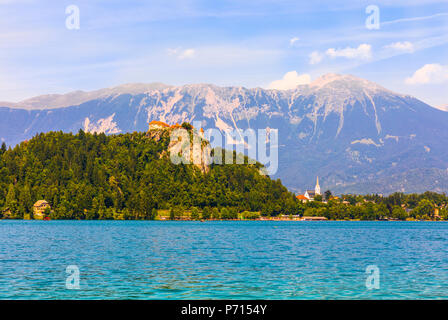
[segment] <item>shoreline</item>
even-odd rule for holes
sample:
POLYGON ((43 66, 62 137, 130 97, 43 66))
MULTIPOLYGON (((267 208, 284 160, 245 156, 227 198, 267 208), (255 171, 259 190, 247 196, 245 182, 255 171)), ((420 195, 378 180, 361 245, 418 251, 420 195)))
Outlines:
POLYGON ((125 221, 166 222, 257 222, 255 221, 262 222, 448 222, 448 220, 362 220, 358 219, 342 220, 311 220, 289 219, 246 219, 248 220, 240 219, 219 219, 197 220, 186 220, 178 219, 174 220, 166 219, 154 219, 152 220, 134 219, 125 220, 121 219, 116 220, 114 219, 97 219, 93 220, 79 219, 55 219, 51 220, 35 219, 0 219, 0 222, 5 221, 40 221, 44 222, 59 221, 125 221))

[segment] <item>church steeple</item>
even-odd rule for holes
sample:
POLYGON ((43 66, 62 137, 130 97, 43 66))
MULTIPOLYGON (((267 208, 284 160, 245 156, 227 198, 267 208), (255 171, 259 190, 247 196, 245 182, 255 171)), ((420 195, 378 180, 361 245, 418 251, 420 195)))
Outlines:
POLYGON ((317 195, 321 195, 320 185, 319 184, 319 179, 317 175, 317 177, 315 189, 315 194, 317 195))

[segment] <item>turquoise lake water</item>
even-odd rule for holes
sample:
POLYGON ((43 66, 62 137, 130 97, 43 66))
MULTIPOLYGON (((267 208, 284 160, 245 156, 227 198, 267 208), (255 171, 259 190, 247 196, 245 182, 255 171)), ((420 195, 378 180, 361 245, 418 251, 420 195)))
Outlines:
POLYGON ((280 222, 257 221, 249 222, 169 222, 143 221, 4 221, 0 222, 0 299, 275 299, 448 299, 448 223, 440 222, 280 222), (75 264, 79 269, 80 289, 66 289, 66 267, 75 264), (377 266, 379 271, 379 289, 367 289, 366 284, 366 268, 369 264, 377 266))

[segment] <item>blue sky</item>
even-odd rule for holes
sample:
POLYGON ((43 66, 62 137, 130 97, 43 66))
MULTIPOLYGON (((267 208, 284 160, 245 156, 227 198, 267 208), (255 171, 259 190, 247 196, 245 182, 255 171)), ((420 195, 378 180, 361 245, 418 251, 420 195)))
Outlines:
POLYGON ((49 93, 63 93, 75 90, 92 90, 132 82, 160 82, 177 85, 192 83, 209 83, 232 86, 286 88, 311 81, 324 74, 331 72, 351 74, 374 81, 394 91, 413 95, 434 106, 448 105, 448 0, 333 1, 213 0, 142 1, 90 0, 86 1, 14 0, 0 0, 0 101, 17 101, 37 95, 49 93), (80 13, 80 29, 72 30, 66 29, 66 8, 70 5, 77 5, 80 13), (372 4, 378 6, 380 15, 380 29, 367 29, 365 23, 367 18, 366 7, 372 4))

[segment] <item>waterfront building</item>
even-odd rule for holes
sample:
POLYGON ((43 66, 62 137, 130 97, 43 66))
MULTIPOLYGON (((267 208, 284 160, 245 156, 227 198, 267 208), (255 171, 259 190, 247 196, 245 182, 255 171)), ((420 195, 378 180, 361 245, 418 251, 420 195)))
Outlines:
POLYGON ((36 202, 33 207, 33 213, 34 219, 38 219, 40 220, 45 218, 45 211, 47 208, 51 209, 50 204, 45 200, 40 200, 36 202))

